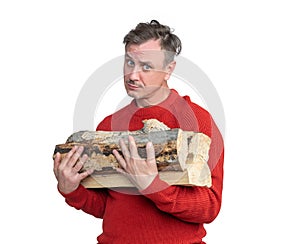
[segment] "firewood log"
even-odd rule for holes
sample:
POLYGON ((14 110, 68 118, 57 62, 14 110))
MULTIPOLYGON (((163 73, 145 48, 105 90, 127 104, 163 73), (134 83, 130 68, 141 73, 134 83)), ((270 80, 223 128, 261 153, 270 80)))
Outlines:
POLYGON ((85 179, 82 183, 85 187, 91 188, 114 187, 125 187, 132 186, 131 182, 123 175, 117 172, 116 168, 121 167, 112 152, 115 148, 121 155, 122 153, 119 144, 121 138, 128 144, 128 135, 132 135, 135 140, 140 158, 146 158, 146 144, 150 141, 153 143, 157 165, 160 177, 164 180, 173 185, 190 185, 211 186, 210 170, 207 164, 210 144, 210 138, 204 134, 178 129, 171 129, 165 128, 155 129, 146 127, 150 124, 145 123, 144 129, 136 131, 81 131, 74 133, 67 139, 66 143, 56 145, 54 155, 58 152, 62 155, 62 158, 76 145, 85 147, 83 154, 87 154, 88 158, 83 167, 82 171, 92 168, 94 171, 92 175, 85 179))

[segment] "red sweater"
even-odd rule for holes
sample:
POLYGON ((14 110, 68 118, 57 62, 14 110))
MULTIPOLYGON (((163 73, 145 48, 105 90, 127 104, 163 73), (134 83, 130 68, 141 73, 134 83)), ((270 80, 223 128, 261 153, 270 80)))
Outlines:
POLYGON ((134 101, 114 114, 107 117, 97 126, 97 130, 115 131, 126 130, 137 130, 143 127, 142 120, 155 118, 164 123, 169 127, 202 132, 209 136, 212 140, 208 163, 212 172, 212 187, 199 187, 169 186, 157 176, 148 188, 141 192, 134 188, 113 190, 109 189, 86 189, 81 185, 74 192, 63 195, 69 205, 82 210, 96 217, 103 219, 103 233, 97 238, 98 242, 111 244, 118 243, 128 243, 132 244, 149 243, 158 244, 197 243, 206 244, 201 239, 207 234, 202 224, 212 222, 220 211, 223 180, 223 164, 224 154, 222 137, 208 112, 199 106, 191 102, 188 96, 180 97, 175 90, 171 90, 169 97, 159 105, 145 108, 137 108, 134 101), (154 189, 163 189, 157 193, 154 189))

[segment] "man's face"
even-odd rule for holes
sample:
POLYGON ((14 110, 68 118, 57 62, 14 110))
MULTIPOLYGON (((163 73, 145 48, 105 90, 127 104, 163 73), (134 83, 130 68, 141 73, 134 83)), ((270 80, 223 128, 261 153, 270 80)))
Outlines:
POLYGON ((159 40, 150 40, 140 45, 132 44, 127 46, 125 55, 124 68, 124 80, 125 88, 129 96, 130 96, 138 100, 151 100, 152 103, 160 102, 159 99, 159 94, 168 89, 167 81, 169 78, 173 69, 170 69, 170 65, 165 65, 165 52, 161 48, 159 40))

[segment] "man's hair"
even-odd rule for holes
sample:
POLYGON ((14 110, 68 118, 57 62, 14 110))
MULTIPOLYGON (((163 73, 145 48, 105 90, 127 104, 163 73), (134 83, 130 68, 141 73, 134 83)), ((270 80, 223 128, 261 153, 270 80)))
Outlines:
POLYGON ((139 45, 147 41, 152 40, 160 40, 161 49, 166 51, 166 58, 165 62, 167 64, 174 60, 174 56, 180 54, 182 47, 180 39, 176 35, 172 33, 172 31, 169 26, 164 25, 160 24, 157 20, 151 20, 151 23, 140 23, 125 36, 123 42, 126 47, 131 44, 135 44, 139 45))

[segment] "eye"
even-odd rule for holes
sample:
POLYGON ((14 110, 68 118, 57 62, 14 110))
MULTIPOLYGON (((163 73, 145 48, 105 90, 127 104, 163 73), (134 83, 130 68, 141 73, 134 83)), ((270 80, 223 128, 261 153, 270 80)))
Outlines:
POLYGON ((143 70, 148 71, 149 69, 150 71, 152 67, 150 65, 146 64, 143 65, 143 70))
POLYGON ((130 67, 134 67, 134 62, 131 60, 127 60, 127 65, 130 67))

